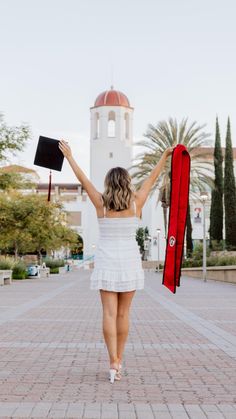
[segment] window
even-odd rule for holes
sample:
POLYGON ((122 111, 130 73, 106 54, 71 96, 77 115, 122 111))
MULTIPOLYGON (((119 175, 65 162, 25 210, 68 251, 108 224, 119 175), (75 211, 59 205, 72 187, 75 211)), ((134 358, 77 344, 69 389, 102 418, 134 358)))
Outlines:
POLYGON ((108 137, 115 137, 115 113, 114 111, 110 111, 108 115, 108 137))
POLYGON ((112 158, 113 156, 113 152, 109 152, 109 157, 112 158))

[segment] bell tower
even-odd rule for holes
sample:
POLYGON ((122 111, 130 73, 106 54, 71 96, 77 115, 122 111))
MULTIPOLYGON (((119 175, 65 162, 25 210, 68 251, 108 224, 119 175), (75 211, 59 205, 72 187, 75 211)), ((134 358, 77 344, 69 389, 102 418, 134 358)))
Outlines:
MULTIPOLYGON (((115 90, 111 85, 111 89, 103 92, 97 96, 94 105, 90 109, 90 120, 91 124, 90 133, 90 179, 98 191, 103 193, 104 189, 104 182, 105 176, 108 170, 113 167, 120 166, 128 169, 132 164, 133 140, 133 110, 126 95, 122 92, 115 90)), ((88 206, 86 214, 88 228, 86 233, 87 237, 85 241, 86 254, 92 256, 96 249, 99 231, 96 210, 89 198, 88 201, 88 206)))
POLYGON ((90 108, 91 116, 90 158, 90 179, 101 193, 104 189, 104 179, 107 172, 110 168, 118 166, 128 168, 132 163, 133 128, 133 110, 126 95, 121 92, 116 90, 115 91, 112 85, 110 90, 102 92, 96 99, 93 107, 90 108))

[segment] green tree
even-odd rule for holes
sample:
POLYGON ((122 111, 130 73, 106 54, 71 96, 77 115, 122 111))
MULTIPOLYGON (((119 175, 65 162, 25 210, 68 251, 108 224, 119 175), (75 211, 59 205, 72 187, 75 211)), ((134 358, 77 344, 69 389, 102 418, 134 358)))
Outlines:
POLYGON ((147 225, 145 228, 141 227, 138 228, 136 232, 136 240, 140 249, 140 250, 142 254, 142 260, 144 257, 144 251, 145 253, 144 246, 144 242, 147 238, 149 235, 149 231, 147 225))
MULTIPOLYGON (((53 252, 60 249, 60 248, 65 247, 69 249, 75 246, 78 242, 78 235, 75 230, 72 229, 62 224, 60 219, 58 219, 54 226, 53 232, 53 236, 52 241, 48 243, 48 248, 46 249, 47 251, 51 250, 53 252)), ((40 253, 40 258, 41 256, 41 251, 40 253)))
POLYGON ((225 157, 224 180, 224 196, 225 218, 225 230, 226 248, 229 250, 236 249, 236 192, 234 172, 233 163, 233 154, 231 136, 230 120, 228 117, 227 128, 226 140, 225 157))
POLYGON ((218 245, 223 239, 223 160, 221 144, 220 131, 219 127, 218 118, 216 118, 216 132, 215 137, 214 160, 215 175, 214 186, 212 189, 211 198, 210 221, 210 240, 211 246, 218 245))
POLYGON ((6 253, 9 252, 14 252, 16 259, 19 253, 24 253, 31 250, 32 242, 32 237, 28 229, 28 225, 32 216, 34 212, 34 209, 25 198, 25 200, 19 198, 15 193, 11 194, 0 194, 0 249, 6 253))
POLYGON ((27 180, 19 173, 7 173, 1 172, 1 168, 0 171, 0 190, 5 191, 7 191, 13 189, 18 189, 16 190, 25 189, 30 189, 34 187, 36 185, 28 180, 27 180))
MULTIPOLYGON (((42 251, 51 252, 58 250, 62 247, 75 243, 77 239, 77 235, 75 231, 64 225, 62 213, 63 211, 63 207, 61 203, 57 202, 46 202, 44 198, 38 195, 37 200, 37 208, 34 215, 31 219, 31 221, 28 225, 28 229, 32 237, 32 245, 31 250, 37 252, 40 262, 42 257, 42 251)), ((33 200, 34 205, 36 204, 35 199, 35 195, 32 195, 31 199, 33 200)))
POLYGON ((8 160, 10 154, 16 155, 17 152, 23 150, 27 142, 30 137, 30 130, 29 126, 25 124, 21 124, 20 126, 14 126, 10 127, 4 122, 4 118, 2 114, 0 114, 0 161, 8 160))
POLYGON ((40 260, 42 250, 49 251, 57 250, 64 246, 74 244, 77 239, 77 235, 75 231, 65 226, 62 220, 62 212, 63 208, 60 203, 46 202, 44 197, 33 194, 29 195, 23 195, 18 192, 13 192, 6 194, 0 194, 0 249, 6 253, 13 250, 16 258, 20 253, 33 252, 37 252, 40 260))
MULTIPOLYGON (((169 118, 168 121, 160 121, 155 125, 149 124, 145 135, 146 139, 139 141, 136 145, 144 147, 149 151, 143 151, 136 156, 134 164, 129 168, 133 170, 131 176, 135 182, 136 190, 140 188, 143 181, 150 173, 159 160, 161 156, 166 148, 180 144, 185 145, 189 152, 191 157, 190 196, 195 197, 199 193, 212 185, 213 173, 212 163, 206 159, 207 154, 203 146, 210 144, 210 134, 205 132, 203 129, 206 125, 198 126, 195 121, 188 125, 188 119, 184 118, 178 125, 177 119, 169 118)), ((167 211, 170 201, 170 185, 171 159, 168 159, 165 167, 161 174, 154 184, 150 192, 150 196, 159 188, 158 202, 161 201, 163 209, 165 231, 167 235, 167 211)), ((191 218, 188 217, 187 231, 189 248, 187 250, 188 254, 192 252, 191 225, 191 218)))
POLYGON ((75 244, 70 246, 70 252, 73 258, 74 255, 74 257, 78 255, 82 256, 83 254, 83 241, 82 237, 78 234, 77 235, 77 240, 75 244))

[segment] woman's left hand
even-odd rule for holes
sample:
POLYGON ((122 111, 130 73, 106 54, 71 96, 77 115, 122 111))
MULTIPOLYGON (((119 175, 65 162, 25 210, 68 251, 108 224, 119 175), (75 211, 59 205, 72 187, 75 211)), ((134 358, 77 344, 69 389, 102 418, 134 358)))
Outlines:
POLYGON ((173 145, 172 147, 168 147, 164 152, 163 154, 167 157, 166 158, 172 154, 175 147, 173 145))
POLYGON ((72 153, 70 147, 66 141, 62 139, 59 143, 59 147, 65 158, 66 156, 67 160, 68 158, 72 157, 72 153))

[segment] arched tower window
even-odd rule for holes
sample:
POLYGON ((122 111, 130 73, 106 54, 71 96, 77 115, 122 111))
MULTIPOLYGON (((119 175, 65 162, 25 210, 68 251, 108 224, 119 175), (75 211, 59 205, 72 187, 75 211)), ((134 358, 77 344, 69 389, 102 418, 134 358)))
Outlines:
POLYGON ((124 115, 124 126, 125 138, 128 139, 130 135, 129 128, 129 115, 130 114, 126 113, 124 115))
POLYGON ((115 137, 115 113, 114 111, 110 111, 108 115, 108 137, 115 137))
POLYGON ((100 127, 99 114, 100 113, 96 112, 95 117, 95 131, 94 131, 95 133, 94 138, 99 138, 100 134, 100 127))

